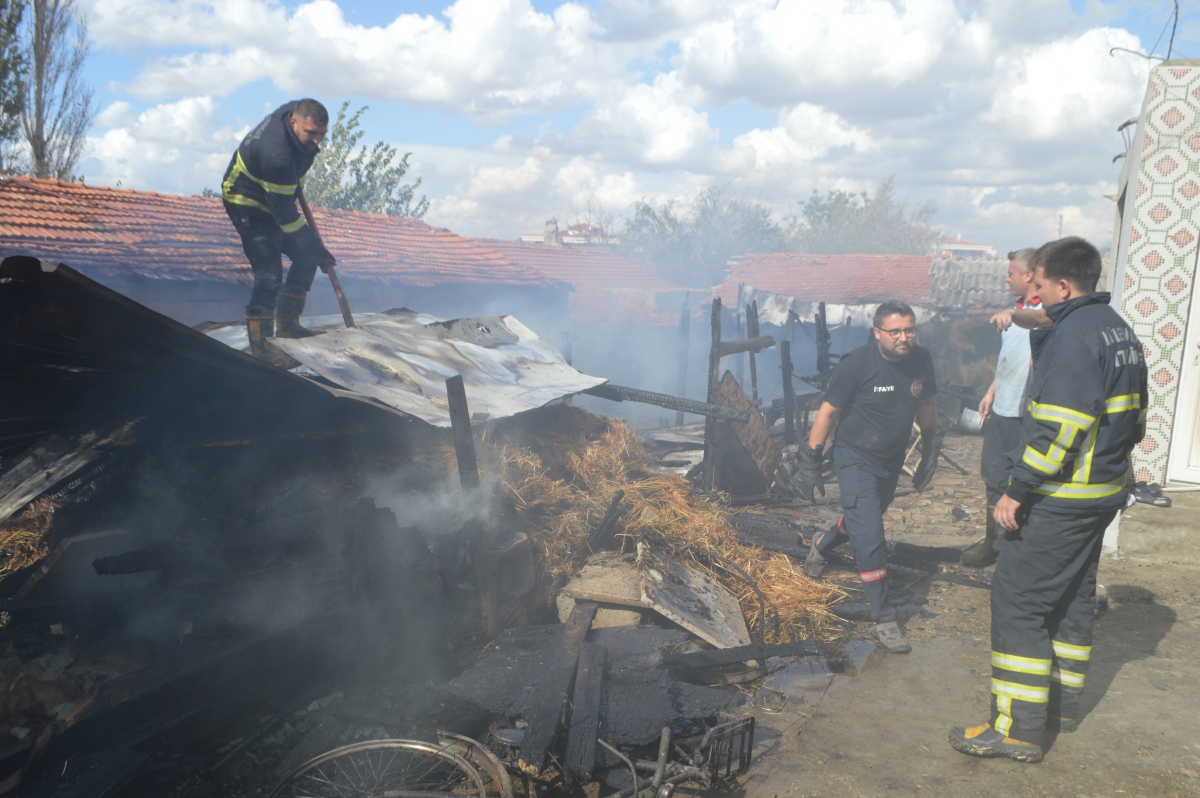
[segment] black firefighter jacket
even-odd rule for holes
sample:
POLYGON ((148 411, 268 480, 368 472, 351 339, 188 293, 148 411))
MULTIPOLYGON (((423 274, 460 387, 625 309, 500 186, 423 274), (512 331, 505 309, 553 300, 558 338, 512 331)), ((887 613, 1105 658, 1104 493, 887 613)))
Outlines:
POLYGON ((1142 346, 1129 325, 1108 305, 1110 294, 1098 291, 1046 308, 1054 327, 1031 332, 1032 367, 1027 410, 1022 423, 1022 439, 1007 495, 1023 503, 1058 511, 1095 512, 1126 506, 1126 481, 1130 449, 1144 437, 1148 401, 1147 373, 1142 346))
POLYGON ((310 168, 319 150, 308 151, 301 145, 289 123, 291 113, 298 101, 292 101, 273 111, 245 137, 232 157, 222 182, 222 197, 225 202, 273 219, 284 232, 297 238, 305 249, 319 247, 315 234, 307 226, 296 205, 296 193, 301 179, 310 168))

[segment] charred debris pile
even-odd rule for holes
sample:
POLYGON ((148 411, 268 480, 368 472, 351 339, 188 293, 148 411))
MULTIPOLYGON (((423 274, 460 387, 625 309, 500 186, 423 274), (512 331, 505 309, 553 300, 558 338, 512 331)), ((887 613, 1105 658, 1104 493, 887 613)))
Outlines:
MULTIPOLYGON (((729 783, 750 766, 755 722, 746 700, 771 666, 817 656, 846 628, 832 612, 856 585, 809 581, 800 571, 805 534, 829 521, 832 507, 795 506, 788 494, 787 448, 730 374, 716 379, 721 347, 714 347, 709 403, 686 403, 710 418, 705 432, 682 427, 640 440, 626 425, 559 402, 498 419, 467 414, 461 381, 448 380, 444 401, 417 389, 425 409, 449 405, 450 430, 389 405, 387 391, 347 390, 343 369, 278 368, 167 319, 72 271, 30 258, 7 258, 0 267, 0 731, 0 794, 75 796, 327 795, 546 794, 600 782, 601 793, 668 795, 677 783, 709 788, 729 783), (678 458, 698 440, 712 471, 678 458)), ((484 347, 483 324, 445 323, 437 335, 484 347)), ((603 384, 589 391, 625 401, 679 402, 673 398, 603 384)), ((390 335, 417 315, 397 310, 374 333, 390 335)), ((789 395, 788 432, 806 404, 789 395)), ((723 347, 739 353, 770 345, 754 339, 723 347)))

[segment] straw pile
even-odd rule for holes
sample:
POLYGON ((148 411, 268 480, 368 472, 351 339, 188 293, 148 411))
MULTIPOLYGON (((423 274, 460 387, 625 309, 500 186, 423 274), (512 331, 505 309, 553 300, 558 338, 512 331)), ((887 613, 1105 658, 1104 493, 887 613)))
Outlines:
POLYGON ((664 540, 674 547, 674 554, 707 571, 737 596, 753 633, 758 624, 759 608, 757 597, 745 580, 684 547, 688 544, 717 553, 737 564, 758 583, 767 603, 766 640, 784 643, 794 635, 830 632, 829 602, 845 594, 834 586, 808 579, 787 556, 738 543, 738 533, 721 507, 694 492, 692 484, 680 476, 648 471, 646 454, 635 434, 624 422, 598 417, 576 408, 553 407, 534 413, 536 424, 519 421, 479 442, 480 466, 503 485, 514 504, 524 531, 531 537, 542 576, 535 602, 550 607, 555 591, 580 570, 589 553, 588 537, 605 513, 617 489, 626 491, 623 502, 631 508, 617 530, 624 547, 631 550, 637 539, 664 540))
POLYGON ((23 512, 0 523, 0 579, 36 563, 48 554, 53 543, 51 531, 54 514, 60 504, 50 497, 43 497, 31 503, 23 512))

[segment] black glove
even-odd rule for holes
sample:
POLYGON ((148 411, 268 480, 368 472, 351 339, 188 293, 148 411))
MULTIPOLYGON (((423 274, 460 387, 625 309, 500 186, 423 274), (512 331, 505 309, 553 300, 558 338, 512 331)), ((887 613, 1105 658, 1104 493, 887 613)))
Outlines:
POLYGON ((943 434, 935 432, 921 435, 921 458, 918 465, 913 474, 912 485, 915 490, 922 491, 931 483, 938 464, 942 444, 943 434))
POLYGON ((317 259, 318 265, 322 272, 328 274, 331 265, 336 266, 336 260, 332 254, 324 247, 320 247, 316 255, 317 259))
POLYGON ((803 498, 814 503, 818 491, 823 498, 825 494, 823 475, 823 454, 821 449, 811 447, 802 441, 798 446, 799 467, 797 471, 795 480, 799 491, 803 498))

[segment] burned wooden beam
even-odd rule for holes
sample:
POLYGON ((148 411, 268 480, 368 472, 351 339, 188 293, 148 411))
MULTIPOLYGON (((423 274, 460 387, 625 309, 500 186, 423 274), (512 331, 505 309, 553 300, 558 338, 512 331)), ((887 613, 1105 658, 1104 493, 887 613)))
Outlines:
MULTIPOLYGON (((480 521, 469 522, 466 530, 472 546, 472 555, 481 612, 481 620, 485 636, 493 640, 502 628, 497 595, 498 576, 494 553, 490 546, 486 529, 480 521)), ((477 460, 464 384, 461 375, 456 375, 445 381, 460 482, 464 492, 469 494, 478 491, 480 484, 477 460)))
MULTIPOLYGON (((746 327, 748 339, 757 339, 760 333, 757 300, 746 306, 746 327)), ((751 397, 754 402, 758 400, 757 374, 755 352, 751 351, 749 355, 749 366, 751 386, 751 397)))
POLYGON ((608 509, 600 522, 590 535, 589 545, 592 551, 600 551, 612 547, 613 539, 613 531, 622 511, 621 502, 625 494, 623 489, 619 489, 615 493, 608 509))
POLYGON ((723 420, 730 420, 745 423, 749 421, 749 413, 708 403, 689 400, 673 396, 606 383, 584 391, 586 394, 613 401, 630 401, 664 407, 670 409, 723 420))
POLYGON ((459 476, 464 489, 479 488, 479 477, 476 453, 472 436, 470 416, 462 375, 456 375, 445 381, 459 476))
POLYGON ((791 357, 791 342, 786 340, 780 343, 781 367, 783 378, 784 419, 785 423, 784 444, 793 444, 797 442, 797 437, 795 427, 795 412, 796 408, 794 388, 792 381, 793 369, 791 357))
POLYGON ((598 607, 594 602, 577 602, 566 624, 559 650, 542 683, 534 703, 525 737, 518 755, 518 765, 522 771, 537 776, 547 766, 550 751, 561 727, 566 703, 577 668, 578 660, 598 607))
POLYGON ((576 788, 591 782, 597 744, 602 686, 607 657, 607 649, 603 644, 586 643, 579 657, 571 703, 570 720, 567 733, 566 748, 563 764, 563 786, 569 794, 576 788))
POLYGON ((718 356, 723 357, 744 352, 756 352, 774 346, 775 342, 772 336, 759 336, 757 337, 730 341, 720 342, 718 348, 718 356))
MULTIPOLYGON (((713 299, 711 315, 711 340, 706 400, 711 405, 718 384, 721 338, 721 298, 717 297, 713 299)), ((715 417, 707 416, 705 422, 704 447, 704 470, 705 488, 707 492, 712 492, 715 488, 716 459, 715 454, 715 417)))
POLYGON ((707 650, 669 656, 663 660, 669 666, 684 666, 694 668, 707 668, 755 660, 763 660, 769 657, 794 656, 822 656, 826 654, 825 646, 814 638, 802 641, 783 644, 763 645, 754 644, 732 648, 707 650))

